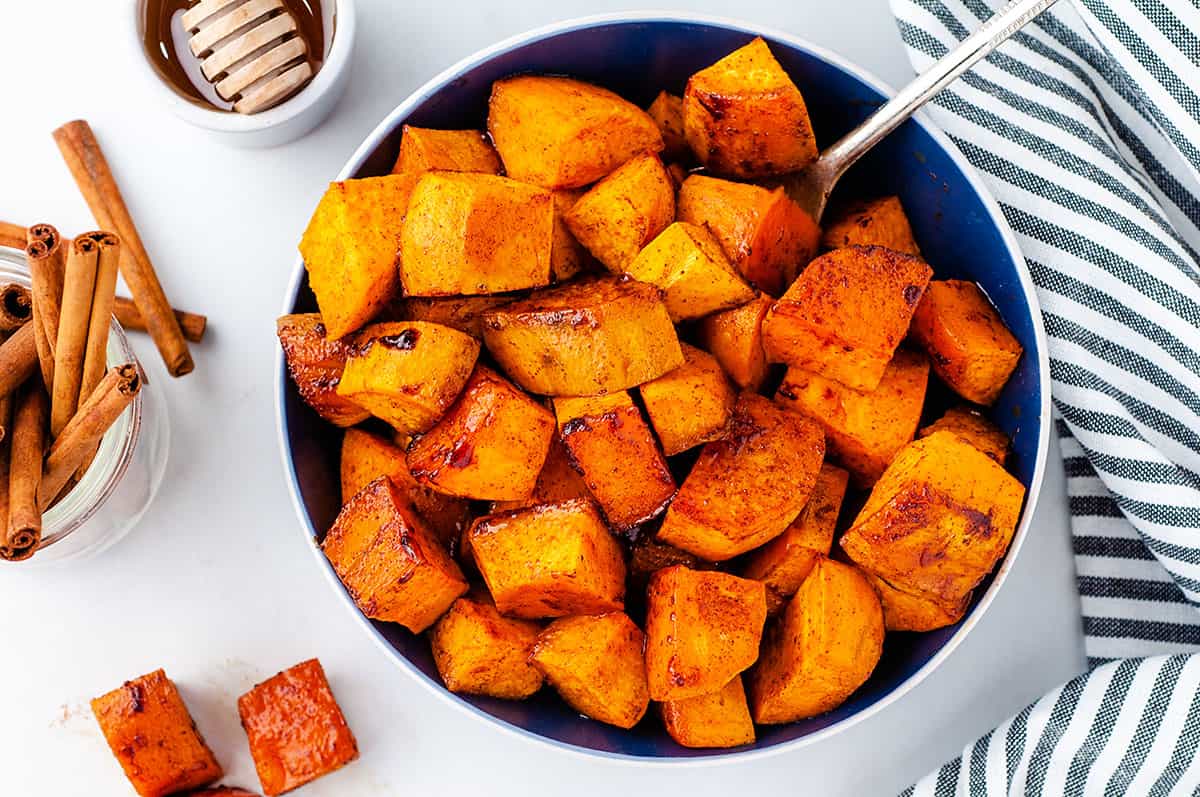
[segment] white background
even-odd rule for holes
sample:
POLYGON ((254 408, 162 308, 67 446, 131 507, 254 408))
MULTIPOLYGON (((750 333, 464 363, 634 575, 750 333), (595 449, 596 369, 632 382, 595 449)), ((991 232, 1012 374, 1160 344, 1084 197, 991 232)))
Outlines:
MULTIPOLYGON (((198 369, 183 380, 169 381, 147 339, 136 344, 165 388, 171 411, 172 451, 164 487, 140 526, 116 548, 93 560, 52 570, 0 568, 0 793, 16 795, 132 795, 87 709, 87 699, 160 666, 175 680, 232 783, 258 788, 235 708, 236 697, 256 682, 302 659, 319 655, 361 747, 361 760, 304 790, 306 795, 445 794, 757 794, 891 795, 1052 686, 1083 669, 1062 478, 1055 446, 1034 528, 1004 589, 975 631, 936 673, 882 713, 828 741, 752 763, 702 767, 641 768, 572 756, 505 734, 452 708, 401 671, 360 629, 323 578, 292 513, 275 440, 273 396, 274 323, 295 257, 295 244, 325 184, 379 119, 428 78, 472 51, 522 30, 573 16, 633 7, 603 0, 510 3, 359 0, 359 36, 349 91, 328 122, 300 141, 269 151, 235 151, 174 119, 144 88, 129 33, 132 0, 3 1, 0 64, 5 99, 0 131, 0 218, 21 223, 49 220, 69 235, 94 227, 49 135, 56 125, 79 116, 92 122, 173 302, 209 314, 209 338, 194 350, 198 369)), ((735 5, 704 1, 679 8, 740 17, 802 36, 833 49, 898 85, 911 75, 885 0, 743 0, 735 5)))

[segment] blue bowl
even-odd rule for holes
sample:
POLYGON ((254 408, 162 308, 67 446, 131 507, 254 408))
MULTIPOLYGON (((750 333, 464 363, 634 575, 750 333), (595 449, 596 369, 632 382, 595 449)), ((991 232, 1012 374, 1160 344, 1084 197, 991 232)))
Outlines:
MULTIPOLYGON (((277 361, 278 423, 284 463, 305 539, 344 605, 402 669, 458 707, 501 728, 569 750, 646 762, 679 762, 704 758, 744 758, 811 742, 866 718, 912 687, 940 663, 977 622, 1003 582, 1025 536, 1042 478, 1049 432, 1048 373, 1045 342, 1031 280, 1007 224, 976 174, 945 136, 919 116, 901 126, 850 172, 839 189, 849 195, 899 194, 909 214, 917 238, 937 277, 973 279, 985 289, 1026 351, 991 416, 1013 438, 1013 471, 1028 489, 1026 507, 1009 554, 993 576, 981 586, 965 618, 955 626, 924 634, 893 633, 886 640, 883 657, 872 677, 849 701, 826 715, 788 725, 759 727, 757 743, 726 752, 685 749, 671 740, 652 716, 628 732, 580 717, 546 689, 527 702, 452 695, 441 684, 426 640, 396 625, 363 618, 316 546, 339 509, 338 449, 340 434, 305 407, 287 376, 281 354, 277 361)), ((522 72, 569 74, 607 87, 645 107, 662 88, 681 94, 688 76, 761 34, 803 92, 822 148, 860 122, 892 92, 880 81, 833 54, 790 36, 734 22, 700 17, 626 14, 567 22, 520 35, 465 60, 439 75, 398 106, 363 143, 336 179, 388 174, 397 156, 402 124, 448 128, 483 128, 491 83, 501 77, 522 72)), ((317 310, 300 261, 283 309, 287 313, 317 310)))

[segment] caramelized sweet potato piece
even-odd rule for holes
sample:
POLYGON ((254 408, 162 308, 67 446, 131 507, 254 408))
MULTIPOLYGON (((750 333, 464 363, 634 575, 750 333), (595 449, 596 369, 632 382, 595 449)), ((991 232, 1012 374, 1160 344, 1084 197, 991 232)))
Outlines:
POLYGON ((851 203, 839 211, 825 227, 821 243, 824 248, 835 249, 856 245, 863 246, 878 245, 920 258, 921 252, 913 237, 912 229, 899 198, 895 195, 851 203))
POLYGON ((571 463, 565 446, 560 436, 556 432, 532 493, 527 499, 508 501, 494 501, 491 506, 491 514, 546 503, 554 503, 579 498, 593 499, 582 477, 571 463))
POLYGON ((675 219, 675 193, 671 179, 657 155, 645 154, 630 159, 580 197, 565 214, 566 225, 577 240, 613 273, 622 273, 644 247, 659 235, 675 219))
POLYGON ((551 250, 551 275, 554 282, 563 282, 593 267, 594 261, 590 253, 573 235, 566 222, 566 214, 585 193, 583 189, 560 189, 552 192, 553 202, 553 230, 551 250))
POLYGON ((528 661, 541 626, 531 621, 502 617, 488 596, 471 594, 457 600, 429 632, 434 661, 445 685, 451 692, 483 695, 502 699, 519 700, 530 696, 541 688, 544 676, 528 661))
POLYGON ((742 306, 713 314, 701 320, 697 328, 701 343, 717 360, 723 369, 741 389, 754 392, 759 390, 767 376, 768 366, 762 344, 761 323, 774 302, 767 295, 760 295, 754 300, 742 306))
POLYGON ((885 628, 889 631, 906 631, 923 632, 952 625, 962 618, 970 602, 970 593, 957 604, 939 600, 920 593, 909 593, 870 573, 862 571, 879 595, 883 608, 885 628))
POLYGON ((1003 431, 976 409, 968 406, 951 407, 942 417, 928 426, 919 430, 918 437, 924 438, 938 431, 950 431, 972 445, 1002 466, 1006 464, 1010 447, 1010 441, 1003 431))
POLYGON ((706 228, 684 222, 677 222, 672 224, 641 250, 625 269, 633 278, 659 286, 665 293, 665 303, 673 321, 696 319, 714 312, 744 304, 754 299, 756 294, 731 265, 717 241, 706 228))
POLYGON ((665 91, 661 91, 647 109, 647 113, 658 127, 664 141, 663 158, 675 160, 682 158, 690 159, 692 154, 685 135, 683 117, 683 103, 682 98, 665 91))
POLYGON ((290 376, 293 380, 302 399, 325 420, 337 426, 346 427, 360 423, 370 416, 369 411, 338 394, 337 389, 341 379, 345 363, 352 348, 344 342, 328 338, 319 313, 284 315, 277 320, 277 332, 290 376))
POLYGON ((641 386, 640 393, 648 415, 666 455, 671 456, 701 444, 718 439, 725 434, 736 398, 735 392, 716 358, 706 352, 686 344, 681 344, 685 360, 683 365, 641 386))
POLYGON ((755 741, 755 733, 740 674, 718 691, 709 694, 678 700, 665 701, 662 705, 662 716, 668 735, 682 746, 693 748, 725 748, 751 744, 755 741))
POLYGON ((482 295, 476 296, 422 297, 406 297, 401 304, 400 316, 404 320, 419 321, 438 324, 464 332, 479 340, 483 338, 483 316, 487 311, 512 301, 517 297, 510 295, 482 295))
POLYGON ((392 173, 421 173, 430 171, 473 172, 499 175, 501 166, 498 155, 479 130, 446 130, 422 128, 403 125, 398 158, 392 173))

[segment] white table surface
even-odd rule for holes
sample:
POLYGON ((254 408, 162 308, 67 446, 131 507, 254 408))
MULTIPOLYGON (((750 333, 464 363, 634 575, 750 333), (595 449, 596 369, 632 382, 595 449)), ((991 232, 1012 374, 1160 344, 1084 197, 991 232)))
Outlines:
MULTIPOLYGON (((169 381, 146 338, 136 345, 167 391, 172 427, 171 458, 163 488, 138 528, 113 550, 74 567, 0 571, 0 793, 16 795, 132 795, 89 712, 87 700, 137 675, 163 666, 177 684, 232 783, 258 788, 234 702, 250 685, 304 658, 320 656, 362 750, 359 762, 304 789, 305 795, 444 794, 742 794, 889 795, 960 750, 962 745, 1083 667, 1063 485, 1056 446, 1031 535, 1006 585, 979 626, 935 674, 877 716, 829 740, 760 761, 711 767, 640 768, 565 754, 503 733, 451 708, 399 669, 359 628, 321 574, 293 515, 276 446, 273 400, 274 325, 301 231, 324 186, 370 129, 411 90, 454 61, 502 37, 559 19, 633 7, 608 0, 502 3, 359 0, 359 37, 350 88, 331 119, 301 141, 266 152, 230 149, 176 120, 145 91, 125 43, 128 0, 4 3, 0 69, 8 102, 0 133, 0 218, 25 224, 48 219, 69 235, 94 226, 48 134, 58 124, 79 116, 92 122, 175 305, 208 313, 210 336, 194 350, 198 369, 185 379, 169 381)), ((691 10, 735 15, 800 35, 846 55, 896 85, 911 75, 885 0, 746 0, 684 4, 691 10)))

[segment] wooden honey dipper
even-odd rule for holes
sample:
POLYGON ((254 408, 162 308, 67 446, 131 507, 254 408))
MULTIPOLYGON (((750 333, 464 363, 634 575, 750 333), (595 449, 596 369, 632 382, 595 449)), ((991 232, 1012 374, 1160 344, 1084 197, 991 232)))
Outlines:
POLYGON ((235 112, 251 114, 264 110, 284 100, 308 82, 315 72, 308 58, 308 45, 299 29, 295 18, 281 0, 199 0, 182 15, 182 24, 189 37, 189 48, 200 64, 204 77, 213 84, 220 97, 232 103, 235 112))

